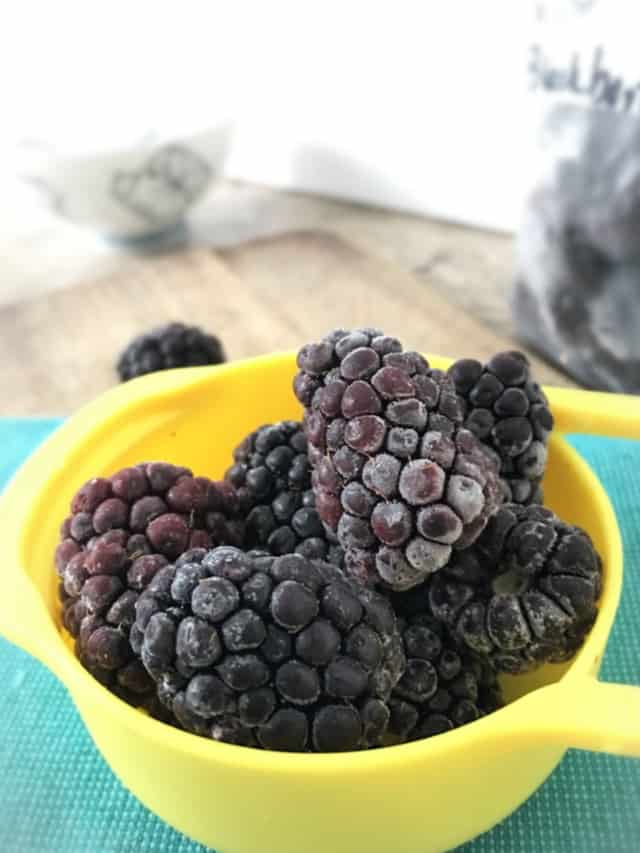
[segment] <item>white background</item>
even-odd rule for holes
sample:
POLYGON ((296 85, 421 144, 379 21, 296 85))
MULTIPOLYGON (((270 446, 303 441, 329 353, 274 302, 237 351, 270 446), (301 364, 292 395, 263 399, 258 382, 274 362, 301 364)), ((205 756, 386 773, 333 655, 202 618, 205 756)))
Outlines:
POLYGON ((452 0, 413 2, 191 2, 27 2, 4 6, 0 56, 0 91, 4 106, 4 169, 12 171, 14 142, 21 137, 45 138, 61 149, 89 149, 124 144, 147 133, 170 134, 174 128, 211 126, 229 114, 237 121, 238 132, 226 170, 228 175, 276 185, 318 191, 505 229, 516 228, 525 185, 527 148, 530 138, 525 90, 529 12, 533 4, 520 0, 452 0))

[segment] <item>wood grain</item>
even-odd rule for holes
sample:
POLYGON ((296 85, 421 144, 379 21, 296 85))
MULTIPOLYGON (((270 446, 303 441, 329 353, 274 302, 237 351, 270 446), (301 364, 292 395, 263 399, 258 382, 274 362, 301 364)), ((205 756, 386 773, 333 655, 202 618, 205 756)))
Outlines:
MULTIPOLYGON (((293 349, 336 326, 379 325, 400 337, 410 347, 446 355, 485 358, 497 350, 516 345, 452 301, 448 301, 428 277, 420 279, 390 261, 372 255, 338 237, 321 231, 304 231, 247 243, 224 251, 202 249, 130 259, 118 272, 0 309, 0 415, 67 414, 116 382, 114 364, 119 352, 133 336, 159 324, 176 319, 198 324, 220 335, 230 358, 246 357, 274 350, 293 349)), ((558 372, 534 359, 540 380, 567 384, 558 372)))
MULTIPOLYGON (((303 232, 252 243, 219 253, 231 270, 248 285, 261 291, 271 314, 277 314, 286 346, 297 347, 301 336, 319 336, 334 326, 379 325, 401 338, 407 347, 453 357, 488 358, 499 349, 522 348, 511 336, 498 332, 478 319, 473 308, 445 298, 441 289, 427 277, 421 278, 378 256, 366 253, 351 243, 324 232, 303 232)), ((569 379, 528 351, 540 381, 568 385, 569 379)))

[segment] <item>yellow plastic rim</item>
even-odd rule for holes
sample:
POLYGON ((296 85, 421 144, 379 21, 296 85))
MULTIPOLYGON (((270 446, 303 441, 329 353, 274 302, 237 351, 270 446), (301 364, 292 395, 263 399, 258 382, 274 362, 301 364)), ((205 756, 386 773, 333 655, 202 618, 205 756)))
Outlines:
MULTIPOLYGON (((294 375, 292 355, 283 354, 211 368, 199 368, 156 374, 108 391, 69 420, 27 461, 6 490, 1 502, 4 539, 10 542, 9 562, 17 568, 16 581, 21 590, 21 607, 0 607, 0 624, 5 632, 46 663, 82 702, 107 704, 116 723, 161 746, 197 757, 201 761, 247 767, 260 774, 318 774, 354 771, 422 761, 427 753, 431 760, 461 748, 472 748, 473 742, 527 728, 529 694, 488 717, 428 740, 370 751, 329 755, 275 753, 205 740, 159 723, 134 710, 104 689, 85 671, 66 644, 44 603, 41 590, 29 579, 25 559, 50 497, 69 475, 69 467, 97 442, 112 441, 114 430, 123 438, 123 414, 138 417, 142 408, 150 419, 172 426, 165 410, 179 409, 184 398, 203 389, 267 373, 294 375), (20 626, 15 624, 16 612, 22 613, 20 626), (30 635, 39 637, 35 642, 27 639, 30 635)), ((605 564, 605 579, 598 618, 586 642, 560 680, 569 687, 572 680, 597 672, 614 618, 622 583, 622 554, 620 538, 613 510, 599 481, 578 454, 558 436, 552 436, 551 451, 564 470, 572 472, 566 480, 577 494, 590 495, 591 513, 599 528, 596 539, 605 564)), ((531 714, 539 715, 539 701, 531 702, 531 714)), ((431 364, 438 365, 438 359, 431 357, 431 364)), ((282 416, 291 417, 289 409, 282 416)), ((74 482, 72 491, 81 483, 74 482)))

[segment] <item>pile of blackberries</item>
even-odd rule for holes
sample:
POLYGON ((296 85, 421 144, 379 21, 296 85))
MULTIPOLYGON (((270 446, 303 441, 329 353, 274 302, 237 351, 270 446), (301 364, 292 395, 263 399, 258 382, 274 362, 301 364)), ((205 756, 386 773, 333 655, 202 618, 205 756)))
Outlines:
POLYGON ((304 410, 301 420, 262 425, 240 442, 223 481, 214 481, 165 462, 144 463, 86 483, 74 497, 56 553, 65 628, 75 637, 78 657, 87 670, 119 697, 188 732, 243 746, 290 751, 338 752, 376 747, 437 735, 491 713, 503 704, 497 675, 521 673, 546 663, 568 660, 576 653, 597 616, 602 564, 587 533, 563 522, 541 504, 547 440, 554 423, 543 392, 531 377, 529 363, 520 352, 499 353, 486 364, 463 359, 443 373, 378 329, 337 330, 299 351, 293 389, 304 410))

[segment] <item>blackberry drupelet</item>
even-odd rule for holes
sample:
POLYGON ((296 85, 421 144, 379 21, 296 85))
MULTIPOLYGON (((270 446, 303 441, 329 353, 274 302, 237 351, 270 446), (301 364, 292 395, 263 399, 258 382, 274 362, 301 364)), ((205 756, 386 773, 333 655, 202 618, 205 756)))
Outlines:
POLYGON ((142 661, 156 683, 159 697, 186 730, 221 741, 273 750, 334 752, 353 750, 379 745, 387 730, 389 716, 388 699, 406 665, 392 607, 383 597, 348 580, 336 567, 295 554, 273 557, 253 557, 233 547, 220 547, 160 570, 136 603, 136 627, 142 661))
POLYGON ((308 558, 324 560, 341 566, 343 555, 335 535, 325 529, 315 508, 315 501, 311 484, 311 470, 307 455, 307 440, 301 424, 294 421, 283 421, 275 424, 262 426, 247 436, 234 451, 234 464, 226 473, 225 478, 235 489, 247 507, 245 546, 250 549, 262 548, 274 555, 297 552, 308 558))
POLYGON ((460 645, 488 659, 495 670, 515 674, 528 671, 546 662, 561 662, 570 659, 582 644, 596 617, 601 585, 601 561, 587 533, 579 528, 562 522, 548 509, 535 505, 526 507, 506 503, 494 516, 477 542, 465 552, 460 552, 447 568, 415 594, 411 603, 411 592, 399 608, 427 609, 425 599, 428 594, 428 608, 435 617, 447 625, 460 645))
POLYGON ((183 367, 219 364, 226 360, 222 345, 218 339, 197 327, 192 327, 179 323, 172 323, 139 336, 132 340, 120 356, 117 363, 117 371, 122 382, 142 375, 162 370, 183 367))
POLYGON ((454 363, 448 372, 464 405, 464 426, 495 450, 500 460, 500 473, 506 487, 506 496, 509 501, 522 504, 542 503, 541 483, 546 465, 548 436, 553 426, 553 418, 544 392, 532 378, 530 365, 525 355, 519 352, 502 352, 497 354, 484 366, 478 361, 465 358, 454 363))
POLYGON ((130 647, 129 634, 135 618, 135 602, 157 571, 189 549, 224 543, 239 544, 243 537, 239 500, 229 485, 194 476, 186 468, 155 462, 122 469, 109 478, 96 478, 83 485, 71 501, 71 514, 63 523, 55 557, 56 567, 61 580, 64 625, 76 639, 76 651, 81 662, 97 679, 127 700, 134 702, 152 691, 152 683, 130 647))
POLYGON ((454 549, 466 547, 474 541, 503 498, 495 458, 462 424, 462 408, 450 378, 431 367, 417 352, 403 351, 400 342, 376 329, 360 329, 350 332, 337 330, 319 342, 302 347, 298 355, 299 372, 294 381, 295 394, 306 408, 305 429, 314 470, 312 479, 318 513, 327 526, 336 531, 345 553, 345 569, 362 583, 380 583, 394 590, 409 589, 448 564, 454 549))
POLYGON ((425 613, 399 620, 407 663, 406 670, 394 690, 390 701, 391 715, 389 727, 390 734, 403 741, 420 739, 444 732, 473 721, 499 708, 504 704, 495 674, 488 665, 475 656, 460 651, 442 626, 425 613))

